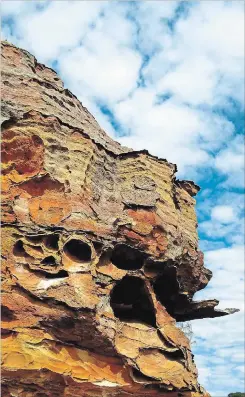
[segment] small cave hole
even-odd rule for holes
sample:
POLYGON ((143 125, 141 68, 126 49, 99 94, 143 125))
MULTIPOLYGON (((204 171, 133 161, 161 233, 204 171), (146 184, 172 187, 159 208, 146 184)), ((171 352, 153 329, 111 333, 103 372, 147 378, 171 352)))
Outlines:
POLYGON ((176 273, 176 269, 173 267, 167 267, 164 271, 155 281, 153 286, 156 296, 158 300, 166 309, 171 316, 174 316, 175 307, 179 292, 179 286, 176 273))
POLYGON ((143 264, 144 264, 145 254, 127 245, 123 244, 120 244, 116 245, 112 253, 111 260, 112 263, 119 268, 125 270, 136 270, 142 268, 143 264))
POLYGON ((80 240, 76 239, 71 239, 65 244, 64 249, 64 253, 72 260, 76 262, 87 262, 91 260, 92 253, 91 251, 91 247, 86 243, 80 240))
POLYGON ((6 306, 4 305, 2 305, 1 308, 1 320, 5 322, 7 322, 13 320, 15 317, 14 312, 6 306))
POLYGON ((13 250, 13 252, 14 256, 19 257, 28 257, 28 255, 25 250, 24 247, 23 242, 20 240, 18 240, 15 244, 13 250))
POLYGON ((154 383, 149 383, 144 385, 144 389, 147 390, 151 390, 151 391, 153 390, 154 392, 157 391, 159 396, 160 396, 160 394, 163 396, 167 395, 166 394, 166 389, 162 390, 160 389, 164 386, 162 386, 159 384, 157 384, 155 379, 154 378, 154 383))
POLYGON ((51 279, 62 278, 69 277, 69 273, 65 270, 60 270, 59 272, 55 273, 45 273, 45 278, 47 279, 51 279))
POLYGON ((43 237, 45 236, 41 235, 29 235, 31 236, 27 236, 25 237, 28 242, 32 243, 36 244, 35 243, 39 244, 42 243, 43 237))
POLYGON ((179 349, 180 350, 170 351, 172 352, 164 351, 165 358, 166 356, 169 360, 176 361, 181 361, 185 360, 185 357, 183 351, 179 349))
POLYGON ((59 240, 59 235, 57 234, 51 234, 47 236, 46 235, 45 241, 45 245, 47 249, 52 250, 56 250, 56 252, 59 248, 58 244, 59 240))
POLYGON ((147 293, 144 281, 136 277, 126 276, 116 284, 111 293, 111 306, 113 310, 115 316, 122 321, 132 321, 144 323, 151 326, 156 327, 156 320, 153 305, 147 293))
POLYGON ((42 265, 53 266, 57 265, 56 264, 56 261, 54 257, 52 256, 47 256, 49 257, 45 257, 41 262, 42 265))
POLYGON ((142 382, 146 383, 149 382, 155 381, 155 379, 145 375, 143 373, 137 369, 136 368, 132 368, 132 376, 135 381, 142 382))

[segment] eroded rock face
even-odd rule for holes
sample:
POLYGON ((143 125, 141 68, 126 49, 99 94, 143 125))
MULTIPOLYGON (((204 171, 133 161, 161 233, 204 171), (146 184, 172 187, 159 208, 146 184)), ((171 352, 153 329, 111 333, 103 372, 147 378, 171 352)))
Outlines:
POLYGON ((152 156, 146 151, 137 152, 122 147, 107 136, 91 115, 69 91, 64 89, 61 81, 54 71, 38 63, 32 55, 5 42, 2 45, 2 205, 3 209, 2 248, 2 335, 3 365, 2 370, 3 396, 35 397, 82 396, 151 396, 192 397, 209 396, 199 385, 188 339, 176 325, 178 321, 223 315, 228 312, 215 311, 218 301, 192 302, 195 292, 205 287, 212 273, 203 266, 203 255, 198 249, 197 224, 193 198, 199 189, 193 182, 175 180, 176 166, 152 156))

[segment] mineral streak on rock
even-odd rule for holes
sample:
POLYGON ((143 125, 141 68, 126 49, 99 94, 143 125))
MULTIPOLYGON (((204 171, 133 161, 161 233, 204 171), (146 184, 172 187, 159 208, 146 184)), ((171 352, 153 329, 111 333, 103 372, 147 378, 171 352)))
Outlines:
POLYGON ((3 41, 2 46, 2 232, 2 359, 2 396, 36 397, 135 396, 203 397, 208 395, 199 385, 188 338, 175 324, 179 321, 218 316, 230 313, 216 310, 217 300, 193 302, 195 292, 205 287, 212 273, 203 266, 203 254, 198 250, 197 224, 194 197, 199 189, 193 182, 175 180, 176 166, 150 155, 147 151, 135 151, 122 147, 107 136, 88 111, 71 92, 63 88, 63 83, 54 71, 37 62, 29 53, 3 41))

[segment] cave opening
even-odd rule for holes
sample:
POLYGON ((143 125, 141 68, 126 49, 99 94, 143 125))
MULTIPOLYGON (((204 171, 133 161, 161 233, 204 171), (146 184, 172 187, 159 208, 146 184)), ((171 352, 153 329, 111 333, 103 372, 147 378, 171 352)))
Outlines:
POLYGON ((179 284, 177 278, 177 273, 175 267, 166 267, 163 272, 155 281, 153 285, 154 291, 158 300, 166 309, 169 314, 174 317, 175 308, 179 293, 179 284))
POLYGON ((86 243, 80 240, 76 239, 71 239, 65 244, 64 248, 64 252, 72 261, 77 262, 89 262, 91 259, 92 254, 91 249, 91 247, 86 243))
POLYGON ((41 262, 41 264, 49 266, 54 266, 56 265, 56 261, 54 257, 52 256, 47 256, 49 257, 45 257, 41 262))
POLYGON ((15 317, 13 310, 12 311, 9 307, 2 304, 1 307, 1 320, 5 322, 12 321, 12 320, 16 318, 15 317))
POLYGON ((144 375, 140 370, 136 368, 132 368, 131 372, 133 379, 137 382, 144 382, 144 383, 155 381, 156 383, 156 380, 154 378, 144 375))
POLYGON ((58 250, 59 248, 58 244, 59 240, 59 235, 57 234, 51 234, 47 236, 46 236, 45 240, 43 241, 45 241, 45 245, 47 249, 52 250, 58 250))
POLYGON ((117 245, 116 245, 112 253, 111 260, 112 263, 119 268, 125 270, 137 270, 141 268, 143 266, 145 258, 145 254, 125 244, 119 244, 117 245))
POLYGON ((30 258, 32 257, 28 254, 27 253, 24 248, 24 244, 23 244, 22 240, 19 240, 14 244, 13 251, 14 256, 18 257, 27 258, 25 259, 30 258))
POLYGON ((156 319, 153 305, 147 292, 144 280, 137 277, 126 276, 116 284, 111 293, 111 306, 113 310, 115 316, 122 321, 131 321, 144 323, 151 326, 156 327, 156 319))
MULTIPOLYGON (((56 273, 46 273, 45 271, 45 279, 52 279, 65 278, 69 277, 69 273, 65 270, 61 269, 63 270, 60 270, 56 273)), ((40 270, 40 273, 42 273, 42 270, 40 270)))
POLYGON ((28 242, 36 244, 41 244, 44 236, 42 235, 30 235, 25 237, 28 242))

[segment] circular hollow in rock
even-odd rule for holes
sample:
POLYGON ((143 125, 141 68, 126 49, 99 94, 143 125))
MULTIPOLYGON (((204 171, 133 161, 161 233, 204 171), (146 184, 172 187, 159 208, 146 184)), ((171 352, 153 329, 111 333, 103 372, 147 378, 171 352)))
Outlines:
POLYGON ((13 251, 14 256, 19 257, 27 257, 28 255, 25 250, 24 247, 23 242, 20 240, 19 240, 14 244, 13 251))
POLYGON ((59 235, 57 234, 49 234, 51 235, 47 235, 44 241, 46 248, 50 250, 55 250, 56 252, 59 248, 58 244, 59 240, 59 235))
POLYGON ((91 259, 92 254, 91 247, 86 243, 80 240, 76 239, 71 239, 65 244, 64 248, 64 252, 67 257, 71 260, 75 262, 89 262, 91 259))
POLYGON ((55 266, 56 264, 55 258, 52 256, 47 256, 49 257, 45 257, 41 262, 41 264, 51 266, 55 266))
POLYGON ((145 255, 145 254, 125 244, 117 244, 112 252, 111 261, 114 265, 120 269, 127 270, 136 270, 142 268, 144 263, 145 255))

